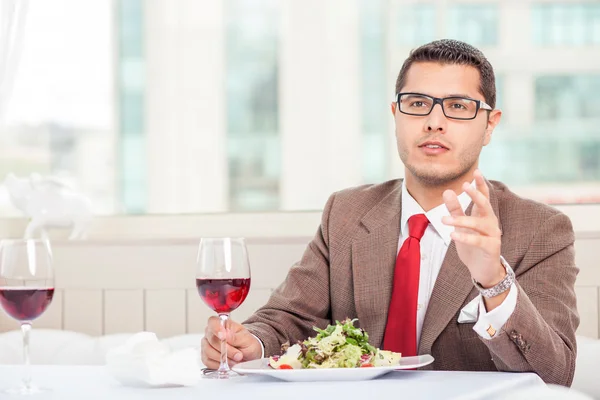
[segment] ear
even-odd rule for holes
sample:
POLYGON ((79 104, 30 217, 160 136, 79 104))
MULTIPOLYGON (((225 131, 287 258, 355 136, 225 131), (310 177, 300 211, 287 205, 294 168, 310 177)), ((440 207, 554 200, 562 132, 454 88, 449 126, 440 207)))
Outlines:
POLYGON ((397 104, 396 102, 392 102, 390 106, 391 108, 392 115, 395 116, 396 112, 396 108, 397 104))
POLYGON ((502 115, 502 111, 498 109, 495 109, 490 112, 485 131, 484 143, 482 144, 485 146, 490 143, 492 134, 495 128, 499 124, 502 115))

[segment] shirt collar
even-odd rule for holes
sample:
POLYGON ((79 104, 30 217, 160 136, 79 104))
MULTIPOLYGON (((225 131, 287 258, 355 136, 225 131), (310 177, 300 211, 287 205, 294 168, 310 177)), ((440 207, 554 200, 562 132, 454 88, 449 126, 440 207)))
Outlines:
MULTIPOLYGON (((443 240, 448 247, 451 240, 450 234, 454 231, 454 227, 446 225, 442 223, 442 217, 450 215, 448 210, 444 203, 443 203, 427 212, 426 213, 413 197, 409 193, 403 180, 402 187, 401 235, 404 236, 408 234, 408 219, 415 214, 425 214, 435 231, 443 240)), ((464 192, 458 195, 458 200, 464 212, 472 201, 467 193, 464 192)), ((475 180, 470 184, 475 188, 475 180)))

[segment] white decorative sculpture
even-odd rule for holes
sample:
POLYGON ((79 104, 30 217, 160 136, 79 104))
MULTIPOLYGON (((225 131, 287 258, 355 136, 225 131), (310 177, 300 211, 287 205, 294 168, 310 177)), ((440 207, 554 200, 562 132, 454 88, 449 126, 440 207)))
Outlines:
POLYGON ((14 206, 24 212, 31 219, 25 231, 25 238, 33 238, 39 229, 41 237, 47 237, 46 229, 54 227, 63 228, 72 228, 69 239, 79 239, 84 238, 86 230, 93 216, 91 202, 86 196, 76 192, 71 188, 58 180, 51 178, 44 178, 37 174, 31 174, 29 178, 19 178, 10 172, 3 181, 14 206))

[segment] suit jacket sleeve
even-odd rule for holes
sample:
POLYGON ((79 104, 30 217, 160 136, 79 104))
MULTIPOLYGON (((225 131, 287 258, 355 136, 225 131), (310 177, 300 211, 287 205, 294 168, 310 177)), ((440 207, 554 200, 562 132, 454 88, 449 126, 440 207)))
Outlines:
POLYGON ((531 371, 536 373, 547 383, 569 386, 573 379, 576 357, 576 343, 575 332, 579 324, 579 317, 576 310, 576 296, 574 290, 574 284, 578 271, 574 259, 574 234, 570 220, 563 214, 555 214, 544 223, 534 237, 517 270, 517 304, 513 313, 497 335, 493 339, 483 341, 489 349, 496 367, 502 371, 531 371))
POLYGON ((335 193, 329 199, 323 211, 321 224, 315 236, 306 249, 300 262, 291 268, 285 280, 274 292, 265 306, 256 311, 250 318, 243 323, 248 330, 262 341, 264 345, 266 357, 276 354, 280 354, 281 345, 287 341, 293 342, 315 335, 314 326, 325 328, 330 322, 329 245, 328 229, 329 215, 335 199, 335 193))

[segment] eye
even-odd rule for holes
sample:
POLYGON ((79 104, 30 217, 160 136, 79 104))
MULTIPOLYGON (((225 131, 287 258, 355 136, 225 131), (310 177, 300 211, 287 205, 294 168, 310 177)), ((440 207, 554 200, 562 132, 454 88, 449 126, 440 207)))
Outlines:
POLYGON ((466 110, 467 108, 464 104, 460 103, 452 103, 451 106, 452 109, 459 110, 466 110))

